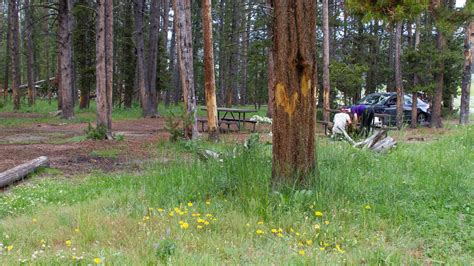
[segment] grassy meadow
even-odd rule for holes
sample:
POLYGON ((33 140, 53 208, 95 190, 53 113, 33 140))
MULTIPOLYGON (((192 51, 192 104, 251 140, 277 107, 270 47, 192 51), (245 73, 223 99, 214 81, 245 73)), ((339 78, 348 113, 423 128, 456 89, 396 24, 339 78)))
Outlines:
POLYGON ((474 255, 472 198, 474 185, 474 126, 453 128, 450 135, 431 142, 401 144, 387 155, 377 155, 368 151, 356 149, 343 142, 335 142, 325 139, 318 139, 317 154, 319 176, 313 186, 304 190, 291 188, 278 192, 270 190, 271 160, 271 145, 259 142, 245 149, 241 144, 213 144, 203 141, 170 143, 161 142, 151 147, 158 155, 156 161, 148 164, 142 172, 136 174, 121 172, 115 174, 95 172, 88 175, 66 178, 57 170, 43 169, 26 182, 0 195, 0 265, 23 264, 47 265, 66 264, 82 265, 97 264, 145 265, 154 264, 202 265, 215 264, 446 264, 472 265, 474 255), (227 154, 222 161, 200 160, 195 151, 211 149, 227 154))

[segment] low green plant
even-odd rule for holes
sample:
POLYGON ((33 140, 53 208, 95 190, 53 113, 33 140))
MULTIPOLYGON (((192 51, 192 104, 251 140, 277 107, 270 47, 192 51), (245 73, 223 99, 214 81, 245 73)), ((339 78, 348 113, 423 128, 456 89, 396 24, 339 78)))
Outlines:
POLYGON ((177 248, 177 247, 176 243, 172 240, 168 239, 165 239, 156 244, 156 256, 162 260, 163 261, 165 261, 170 257, 174 255, 177 248))
POLYGON ((164 128, 170 135, 170 141, 172 142, 176 142, 184 138, 184 130, 181 126, 183 121, 182 116, 179 116, 174 113, 171 112, 170 116, 165 117, 165 124, 164 128))
POLYGON ((90 124, 92 123, 88 123, 88 126, 86 130, 85 129, 86 137, 87 139, 98 140, 105 140, 107 137, 107 129, 105 126, 101 125, 94 127, 90 124))

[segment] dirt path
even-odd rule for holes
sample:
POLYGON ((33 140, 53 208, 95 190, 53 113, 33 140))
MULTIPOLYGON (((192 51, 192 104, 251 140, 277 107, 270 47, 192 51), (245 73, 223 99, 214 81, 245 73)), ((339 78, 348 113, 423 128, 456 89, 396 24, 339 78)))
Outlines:
POLYGON ((140 162, 147 160, 154 150, 149 147, 161 139, 168 139, 168 135, 164 130, 164 119, 159 118, 155 119, 142 119, 130 121, 119 121, 113 123, 113 131, 124 136, 126 140, 120 141, 80 141, 87 127, 87 123, 75 124, 57 124, 39 123, 12 128, 0 128, 0 172, 7 169, 40 156, 49 156, 51 167, 61 170, 66 174, 75 174, 89 171, 93 169, 99 169, 107 171, 128 169, 132 170, 139 167, 140 162))

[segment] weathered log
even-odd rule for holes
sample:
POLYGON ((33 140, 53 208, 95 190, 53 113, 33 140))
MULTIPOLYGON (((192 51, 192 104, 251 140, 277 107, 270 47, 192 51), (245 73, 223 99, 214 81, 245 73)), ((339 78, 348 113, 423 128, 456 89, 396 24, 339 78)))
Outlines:
POLYGON ((393 138, 389 137, 386 138, 373 145, 374 146, 370 149, 374 151, 374 152, 381 153, 386 151, 393 147, 397 143, 393 138))
POLYGON ((19 180, 20 180, 35 170, 39 167, 44 166, 47 164, 48 158, 44 156, 42 156, 15 167, 4 172, 0 173, 0 188, 2 188, 11 184, 19 180))
POLYGON ((356 143, 355 142, 354 147, 359 147, 370 148, 376 143, 381 140, 382 136, 386 134, 387 130, 388 129, 383 129, 379 131, 376 131, 373 135, 361 142, 356 143))

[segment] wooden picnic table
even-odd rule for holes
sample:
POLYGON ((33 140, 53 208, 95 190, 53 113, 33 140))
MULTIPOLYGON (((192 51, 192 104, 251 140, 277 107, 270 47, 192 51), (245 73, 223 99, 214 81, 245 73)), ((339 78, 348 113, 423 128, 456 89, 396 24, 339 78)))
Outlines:
MULTIPOLYGON (((230 108, 225 107, 219 107, 217 108, 219 124, 223 121, 230 122, 236 122, 237 124, 238 130, 240 131, 243 124, 244 129, 245 127, 245 123, 251 123, 255 124, 254 121, 247 120, 246 118, 246 114, 251 113, 257 113, 257 110, 253 109, 230 108)), ((206 106, 201 110, 207 111, 207 110, 206 106)), ((255 127, 254 125, 254 129, 255 131, 255 127)))

